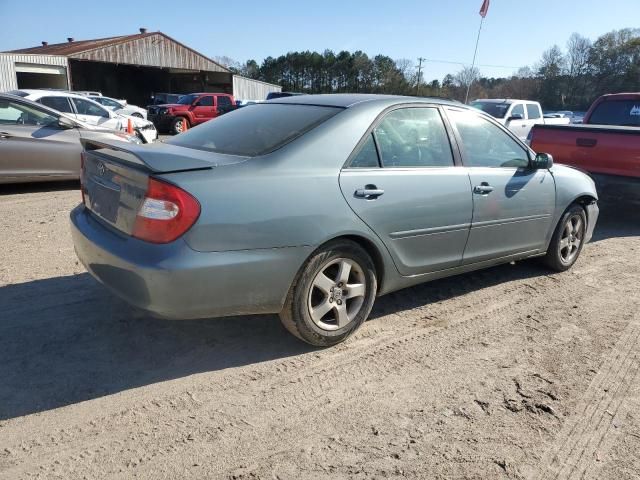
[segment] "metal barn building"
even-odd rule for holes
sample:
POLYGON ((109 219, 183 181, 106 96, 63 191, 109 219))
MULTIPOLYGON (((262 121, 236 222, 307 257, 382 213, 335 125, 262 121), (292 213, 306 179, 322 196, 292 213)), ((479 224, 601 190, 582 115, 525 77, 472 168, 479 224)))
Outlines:
POLYGON ((56 88, 80 91, 98 91, 107 96, 126 99, 133 104, 147 105, 153 93, 162 92, 172 93, 213 92, 233 93, 238 99, 263 100, 269 91, 280 91, 281 87, 233 75, 227 68, 161 32, 148 32, 143 28, 138 34, 79 41, 69 37, 65 43, 51 44, 43 41, 41 46, 0 53, 0 92, 20 88, 56 88))

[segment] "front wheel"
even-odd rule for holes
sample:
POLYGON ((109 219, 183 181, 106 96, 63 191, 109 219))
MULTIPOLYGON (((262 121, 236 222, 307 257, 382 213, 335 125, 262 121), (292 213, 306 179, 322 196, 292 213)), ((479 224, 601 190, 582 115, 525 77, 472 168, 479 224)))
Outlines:
POLYGON ((172 121, 171 126, 171 132, 174 134, 179 134, 183 132, 188 129, 189 125, 187 119, 183 117, 177 117, 172 121))
POLYGON ((343 341, 355 331, 368 317, 375 299, 377 288, 375 268, 367 252, 354 242, 341 240, 330 242, 316 252, 303 267, 290 290, 283 310, 280 314, 281 321, 289 332, 311 345, 324 347, 334 345, 343 341))
POLYGON ((552 269, 560 272, 565 271, 572 267, 577 260, 584 244, 585 235, 587 224, 587 219, 585 211, 580 205, 574 204, 564 213, 560 220, 552 238, 546 255, 543 259, 544 263, 552 269))

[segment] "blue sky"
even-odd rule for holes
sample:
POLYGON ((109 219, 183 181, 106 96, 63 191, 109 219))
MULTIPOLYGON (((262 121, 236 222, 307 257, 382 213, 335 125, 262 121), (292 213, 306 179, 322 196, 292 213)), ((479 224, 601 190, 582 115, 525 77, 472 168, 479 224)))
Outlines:
MULTIPOLYGON (((268 1, 239 0, 235 2, 203 1, 126 0, 101 2, 72 0, 32 1, 0 0, 0 51, 39 45, 44 40, 54 43, 63 42, 69 37, 88 39, 135 33, 142 27, 163 32, 210 57, 225 55, 242 62, 250 58, 258 60, 296 50, 361 50, 371 55, 382 53, 395 59, 406 58, 415 61, 420 56, 432 60, 470 63, 480 18, 478 14, 482 0, 408 0, 400 2, 374 0, 268 1)), ((613 29, 638 26, 640 15, 640 0, 491 0, 491 7, 484 23, 477 63, 484 65, 500 65, 508 68, 479 67, 486 76, 508 75, 518 67, 535 63, 544 50, 555 43, 564 46, 572 31, 593 39, 613 29)), ((424 79, 429 80, 459 70, 462 66, 429 61, 425 64, 424 79)))

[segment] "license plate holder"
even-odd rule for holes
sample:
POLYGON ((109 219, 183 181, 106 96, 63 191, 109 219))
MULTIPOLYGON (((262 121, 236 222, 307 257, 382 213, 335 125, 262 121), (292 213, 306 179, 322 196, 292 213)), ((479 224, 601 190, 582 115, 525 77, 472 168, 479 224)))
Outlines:
POLYGON ((98 182, 93 182, 93 187, 91 190, 89 197, 91 210, 101 217, 110 222, 115 223, 117 219, 120 197, 120 189, 106 186, 98 182))

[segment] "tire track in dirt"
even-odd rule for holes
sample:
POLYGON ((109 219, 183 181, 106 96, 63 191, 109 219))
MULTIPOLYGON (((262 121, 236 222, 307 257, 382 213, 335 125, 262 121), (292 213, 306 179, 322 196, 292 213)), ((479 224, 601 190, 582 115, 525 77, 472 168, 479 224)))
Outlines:
POLYGON ((640 322, 633 320, 628 325, 596 375, 576 408, 576 413, 559 434, 556 440, 543 456, 540 465, 540 473, 534 478, 538 480, 559 480, 584 478, 586 471, 596 460, 598 449, 603 442, 608 431, 628 390, 638 377, 640 350, 640 322))

